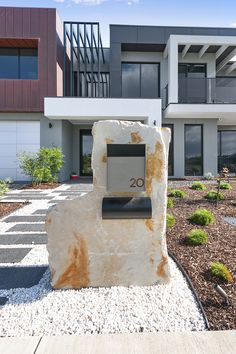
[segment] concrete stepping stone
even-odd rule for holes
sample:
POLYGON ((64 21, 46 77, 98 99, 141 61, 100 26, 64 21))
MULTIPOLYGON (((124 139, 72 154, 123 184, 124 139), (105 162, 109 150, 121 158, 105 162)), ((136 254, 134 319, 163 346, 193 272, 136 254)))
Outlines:
POLYGON ((17 224, 12 227, 5 232, 41 232, 45 231, 45 224, 43 223, 38 224, 36 223, 33 223, 29 224, 17 224))
POLYGON ((0 245, 4 245, 23 244, 21 245, 25 244, 29 245, 30 244, 47 244, 48 238, 46 233, 44 234, 19 234, 6 234, 0 235, 0 245))
POLYGON ((6 290, 14 288, 28 288, 37 285, 47 269, 47 267, 43 266, 26 266, 18 267, 12 266, 14 267, 4 267, 0 268, 0 289, 6 289, 6 290))
POLYGON ((14 216, 10 216, 5 219, 4 222, 10 223, 11 222, 17 223, 18 222, 44 222, 45 220, 45 216, 43 215, 18 215, 14 216))
POLYGON ((46 216, 46 214, 48 210, 49 209, 39 209, 35 211, 31 214, 34 215, 36 214, 43 215, 45 214, 46 216))
MULTIPOLYGON (((1 248, 0 251, 0 263, 17 263, 21 261, 31 250, 31 248, 1 248)), ((0 278, 1 280, 1 276, 0 278)))
POLYGON ((224 220, 228 223, 233 226, 236 226, 236 217, 224 217, 224 220))

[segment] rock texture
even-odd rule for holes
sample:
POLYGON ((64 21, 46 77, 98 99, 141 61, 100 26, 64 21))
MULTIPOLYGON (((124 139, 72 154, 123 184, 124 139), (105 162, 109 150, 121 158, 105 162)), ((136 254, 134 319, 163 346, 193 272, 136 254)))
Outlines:
POLYGON ((166 202, 167 176, 167 160, 170 135, 170 130, 151 127, 136 122, 108 121, 101 121, 94 124, 93 133, 94 143, 93 147, 92 162, 94 177, 94 191, 70 201, 65 201, 51 208, 47 215, 46 222, 46 229, 48 236, 49 265, 51 270, 53 288, 77 288, 93 286, 134 285, 151 285, 157 282, 167 282, 170 278, 165 236, 166 202), (126 144, 146 144, 146 192, 137 193, 107 193, 107 164, 106 147, 107 143, 126 144), (117 196, 125 196, 149 196, 152 201, 152 219, 102 220, 102 200, 104 196, 117 196))

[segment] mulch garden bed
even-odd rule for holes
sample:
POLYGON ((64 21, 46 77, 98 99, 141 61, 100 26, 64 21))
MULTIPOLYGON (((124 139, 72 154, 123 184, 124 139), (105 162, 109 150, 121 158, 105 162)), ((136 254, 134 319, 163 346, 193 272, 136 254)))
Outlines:
POLYGON ((60 186, 60 183, 41 183, 39 184, 26 184, 21 187, 21 189, 54 189, 60 186))
POLYGON ((4 216, 8 215, 16 210, 21 208, 27 204, 28 204, 28 202, 24 203, 12 202, 0 202, 0 218, 4 217, 4 216))
POLYGON ((236 200, 236 183, 232 182, 233 190, 220 190, 225 196, 225 200, 220 202, 217 207, 215 202, 207 201, 204 197, 208 191, 214 189, 216 185, 206 185, 207 190, 199 191, 192 190, 188 187, 177 188, 185 191, 188 195, 183 199, 173 198, 175 204, 174 208, 168 210, 167 212, 174 215, 176 222, 174 226, 167 231, 167 241, 168 247, 181 264, 189 276, 194 286, 206 313, 212 330, 217 330, 236 329, 236 227, 229 224, 223 219, 226 215, 236 217, 236 205, 232 205, 236 200), (207 209, 213 213, 216 219, 215 224, 204 227, 195 225, 188 220, 192 214, 197 208, 203 208, 207 209), (215 261, 223 262, 228 268, 234 277, 234 283, 227 283, 212 276, 209 271, 210 264, 215 261), (185 240, 186 235, 194 228, 200 228, 207 232, 209 236, 209 240, 206 245, 198 246, 188 246, 185 240), (231 305, 227 306, 214 288, 214 284, 218 284, 226 291, 231 305))

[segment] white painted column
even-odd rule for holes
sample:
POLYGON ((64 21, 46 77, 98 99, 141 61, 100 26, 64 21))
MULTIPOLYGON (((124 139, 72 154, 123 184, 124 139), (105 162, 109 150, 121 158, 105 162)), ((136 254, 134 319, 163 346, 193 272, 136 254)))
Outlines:
POLYGON ((169 96, 168 103, 178 103, 178 43, 176 39, 171 36, 170 37, 169 41, 168 62, 168 90, 169 96))

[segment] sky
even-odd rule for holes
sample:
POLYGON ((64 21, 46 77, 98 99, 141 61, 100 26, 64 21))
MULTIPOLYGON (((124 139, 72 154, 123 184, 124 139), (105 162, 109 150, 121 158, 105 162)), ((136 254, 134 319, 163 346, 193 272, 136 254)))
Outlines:
POLYGON ((188 0, 0 0, 0 6, 39 7, 56 7, 62 20, 77 21, 93 21, 100 22, 101 26, 103 45, 109 47, 109 24, 124 24, 155 25, 178 26, 234 27, 236 27, 236 0, 194 0, 196 1, 188 0))

